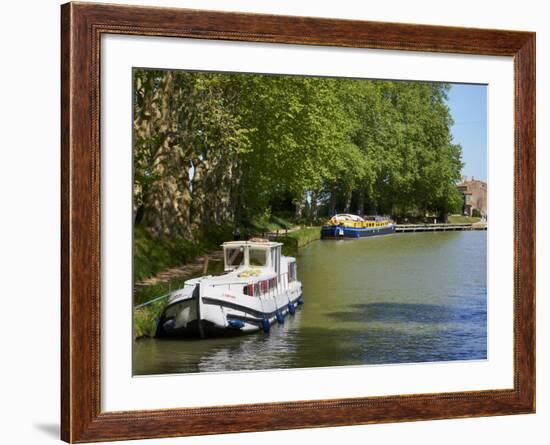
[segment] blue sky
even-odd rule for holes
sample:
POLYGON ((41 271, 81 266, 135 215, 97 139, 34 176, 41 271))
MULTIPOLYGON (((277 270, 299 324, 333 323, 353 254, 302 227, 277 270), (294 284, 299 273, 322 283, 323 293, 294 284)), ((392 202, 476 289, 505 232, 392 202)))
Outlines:
POLYGON ((452 129, 453 141, 462 145, 463 155, 462 160, 464 164, 462 175, 487 181, 487 85, 452 84, 448 96, 448 103, 454 122, 452 129))

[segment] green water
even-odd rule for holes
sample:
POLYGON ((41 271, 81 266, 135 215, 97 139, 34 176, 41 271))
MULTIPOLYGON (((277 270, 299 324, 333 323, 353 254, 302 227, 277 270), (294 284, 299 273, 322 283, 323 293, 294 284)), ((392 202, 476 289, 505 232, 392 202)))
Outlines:
POLYGON ((240 337, 199 340, 141 340, 134 343, 134 375, 198 372, 290 368, 458 360, 485 359, 487 354, 486 255, 486 231, 400 234, 356 240, 336 241, 317 241, 301 249, 298 258, 298 273, 303 285, 305 303, 294 317, 287 317, 284 326, 274 325, 269 335, 258 333, 240 337))

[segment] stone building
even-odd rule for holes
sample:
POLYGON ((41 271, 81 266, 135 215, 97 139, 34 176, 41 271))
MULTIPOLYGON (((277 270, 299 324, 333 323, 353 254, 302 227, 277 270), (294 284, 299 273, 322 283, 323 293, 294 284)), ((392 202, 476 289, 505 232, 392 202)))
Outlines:
POLYGON ((481 180, 476 180, 472 177, 469 181, 466 177, 457 187, 464 197, 463 214, 467 216, 472 216, 474 209, 478 209, 483 218, 487 216, 487 184, 481 180))

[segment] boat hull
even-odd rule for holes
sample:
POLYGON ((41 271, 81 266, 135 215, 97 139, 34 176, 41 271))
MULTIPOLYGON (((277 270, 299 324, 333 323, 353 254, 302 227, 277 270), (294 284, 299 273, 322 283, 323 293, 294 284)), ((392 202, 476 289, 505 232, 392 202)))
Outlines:
POLYGON ((283 323, 286 316, 292 314, 303 302, 301 286, 291 286, 287 291, 274 296, 236 298, 218 294, 210 295, 206 294, 201 296, 196 293, 190 298, 170 304, 165 310, 157 322, 156 337, 195 337, 199 338, 240 335, 261 330, 268 332, 271 326, 276 323, 283 323))
POLYGON ((355 239, 390 234, 395 233, 395 225, 391 225, 374 228, 356 228, 341 226, 323 226, 321 230, 321 239, 342 239, 346 238, 355 239))

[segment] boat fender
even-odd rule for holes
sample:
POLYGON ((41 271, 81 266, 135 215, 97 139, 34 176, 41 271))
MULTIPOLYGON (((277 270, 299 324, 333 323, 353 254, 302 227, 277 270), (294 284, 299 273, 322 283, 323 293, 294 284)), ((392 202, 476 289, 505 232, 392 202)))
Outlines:
POLYGON ((164 315, 160 315, 162 316, 156 318, 156 322, 155 337, 158 338, 164 336, 163 323, 164 325, 164 315))
POLYGON ((295 307, 294 303, 290 302, 288 304, 288 310, 291 315, 294 315, 296 311, 296 307, 295 307))
POLYGON ((278 323, 280 324, 284 324, 284 317, 281 311, 279 310, 277 310, 276 313, 276 318, 278 323))
POLYGON ((228 321, 228 325, 230 328, 237 329, 241 329, 244 327, 244 323, 242 320, 234 319, 229 319, 228 321))
POLYGON ((269 333, 270 329, 271 326, 269 321, 268 318, 263 318, 261 321, 261 326, 262 330, 266 333, 269 333))

